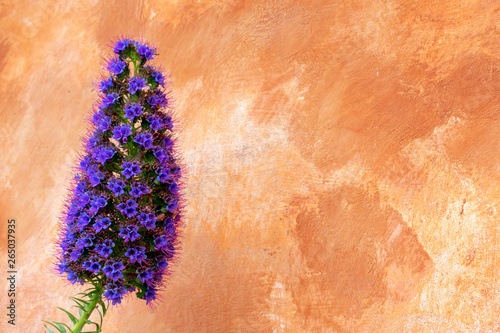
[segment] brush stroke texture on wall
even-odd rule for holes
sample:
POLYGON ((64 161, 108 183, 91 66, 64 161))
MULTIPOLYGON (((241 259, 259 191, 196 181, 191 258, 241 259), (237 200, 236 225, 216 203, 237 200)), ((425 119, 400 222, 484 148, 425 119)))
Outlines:
MULTIPOLYGON (((55 307, 67 306, 76 289, 49 271, 57 221, 71 176, 71 169, 87 127, 84 121, 97 94, 90 84, 97 79, 101 58, 107 54, 111 37, 129 33, 157 43, 160 54, 157 62, 171 72, 178 117, 182 130, 179 140, 187 170, 187 210, 182 255, 155 314, 141 300, 131 299, 110 311, 103 332, 500 332, 499 247, 500 96, 499 2, 485 0, 459 1, 366 0, 344 1, 37 1, 19 0, 0 3, 0 92, 2 125, 0 135, 0 248, 5 254, 6 220, 14 216, 18 222, 19 294, 17 328, 7 327, 5 317, 0 324, 1 332, 40 332, 42 319, 64 319, 55 307)), ((0 279, 1 307, 5 309, 6 279, 0 279)), ((4 257, 0 269, 7 271, 4 257)))

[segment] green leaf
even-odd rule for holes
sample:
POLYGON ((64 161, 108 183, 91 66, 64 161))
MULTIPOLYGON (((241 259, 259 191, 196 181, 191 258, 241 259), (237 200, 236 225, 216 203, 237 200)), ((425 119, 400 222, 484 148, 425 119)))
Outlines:
POLYGON ((66 330, 64 326, 68 327, 68 328, 71 332, 71 329, 65 324, 57 322, 53 320, 50 320, 53 322, 49 322, 44 320, 44 322, 49 324, 56 328, 60 333, 69 333, 66 330))
POLYGON ((68 316, 74 325, 77 321, 78 321, 76 317, 68 311, 60 307, 57 308, 65 312, 68 316))
POLYGON ((100 326, 100 325, 94 322, 91 322, 88 324, 92 324, 96 326, 96 331, 101 331, 100 326))
POLYGON ((62 332, 67 333, 66 329, 65 328, 66 326, 71 333, 71 328, 67 325, 66 324, 54 321, 53 322, 58 326, 61 331, 62 332))
POLYGON ((78 304, 78 306, 76 307, 78 307, 85 311, 85 308, 88 304, 89 303, 85 301, 77 298, 75 297, 70 297, 74 302, 78 304))
POLYGON ((103 318, 103 316, 100 309, 98 307, 96 308, 100 317, 100 326, 102 326, 103 318))
POLYGON ((48 333, 56 333, 50 329, 45 325, 44 325, 48 333))

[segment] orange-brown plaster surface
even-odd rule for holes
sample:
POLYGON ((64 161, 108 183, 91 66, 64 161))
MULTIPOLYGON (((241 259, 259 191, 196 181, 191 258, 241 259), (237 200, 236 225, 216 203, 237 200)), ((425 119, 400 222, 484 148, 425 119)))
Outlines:
MULTIPOLYGON (((2 102, 0 144, 0 250, 6 252, 6 219, 15 217, 18 224, 18 315, 15 329, 1 319, 0 332, 41 332, 43 319, 63 319, 56 306, 68 307, 77 289, 50 272, 57 222, 71 177, 71 169, 87 127, 84 121, 97 94, 91 87, 111 38, 124 33, 156 42, 160 54, 157 62, 171 72, 178 119, 182 129, 178 140, 186 166, 186 224, 181 255, 156 311, 152 314, 143 301, 131 298, 107 314, 103 332, 498 332, 500 307, 498 246, 500 145, 499 4, 494 1, 231 1, 89 1, 75 2, 18 0, 0 3, 0 98, 2 102)), ((1 307, 5 306, 6 279, 0 281, 1 307)), ((6 271, 5 260, 1 259, 0 272, 6 271)))

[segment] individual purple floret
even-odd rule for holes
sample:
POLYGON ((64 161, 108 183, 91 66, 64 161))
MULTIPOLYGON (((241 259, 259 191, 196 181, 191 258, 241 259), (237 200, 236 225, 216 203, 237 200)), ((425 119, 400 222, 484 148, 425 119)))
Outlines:
POLYGON ((117 126, 113 129, 113 134, 112 138, 116 140, 120 140, 124 143, 127 143, 127 137, 131 135, 132 133, 131 127, 127 124, 123 124, 125 125, 117 126))
POLYGON ((94 166, 90 167, 89 166, 87 173, 88 173, 88 177, 90 184, 94 187, 100 184, 101 180, 104 179, 104 175, 99 169, 94 166))
POLYGON ((71 262, 78 260, 78 259, 83 253, 83 248, 75 248, 71 251, 70 256, 70 258, 69 258, 71 262))
POLYGON ((111 225, 111 221, 110 218, 106 217, 105 218, 101 218, 97 219, 93 225, 94 229, 96 232, 97 233, 101 231, 101 230, 105 230, 111 225))
POLYGON ((105 115, 103 111, 98 111, 93 117, 92 121, 96 126, 96 128, 103 132, 108 130, 111 124, 111 118, 105 115))
POLYGON ((156 215, 153 213, 147 214, 143 212, 138 215, 138 217, 137 217, 140 223, 149 230, 155 228, 157 219, 156 215))
POLYGON ((117 235, 125 240, 125 242, 131 241, 134 241, 140 237, 140 235, 137 231, 139 230, 139 227, 134 225, 130 225, 124 228, 121 228, 119 234, 117 235))
POLYGON ((124 188, 126 185, 124 181, 115 178, 111 178, 108 183, 107 188, 111 191, 112 191, 115 196, 116 197, 118 197, 120 195, 125 193, 124 190, 124 188))
POLYGON ((139 53, 141 57, 145 58, 147 60, 152 60, 154 57, 155 53, 154 49, 149 48, 147 45, 141 44, 136 44, 138 53, 139 53))
POLYGON ((164 259, 163 259, 157 263, 157 267, 159 271, 164 271, 168 266, 168 262, 164 259))
POLYGON ((113 305, 120 304, 123 297, 123 295, 127 293, 127 289, 124 287, 115 283, 108 283, 105 287, 106 290, 103 294, 113 305))
POLYGON ((87 262, 86 260, 82 266, 82 267, 86 269, 94 274, 96 274, 100 271, 101 267, 101 266, 98 262, 99 259, 98 258, 93 256, 87 262))
POLYGON ((168 100, 166 96, 163 92, 159 91, 157 91, 152 96, 147 99, 147 102, 153 107, 157 106, 162 107, 164 107, 168 105, 168 100))
POLYGON ((90 206, 87 210, 91 217, 94 217, 99 210, 101 208, 107 205, 107 201, 105 197, 94 197, 90 204, 90 206))
POLYGON ((82 213, 78 218, 77 222, 78 221, 77 225, 80 231, 84 231, 83 230, 90 222, 91 218, 88 214, 84 213, 82 213))
POLYGON ((171 176, 169 172, 164 169, 159 169, 161 170, 157 171, 158 176, 157 176, 156 180, 160 181, 160 182, 164 183, 168 182, 171 178, 171 176))
POLYGON ((80 248, 89 247, 93 245, 92 239, 91 241, 90 237, 86 237, 84 238, 78 239, 76 243, 77 248, 80 248))
POLYGON ((166 209, 168 209, 166 210, 172 213, 176 211, 178 209, 178 205, 176 200, 175 200, 171 202, 167 205, 166 209))
POLYGON ((68 268, 67 273, 67 279, 73 284, 77 282, 83 284, 83 279, 80 279, 75 273, 75 272, 68 268))
POLYGON ((101 107, 102 109, 114 104, 119 98, 119 95, 116 93, 110 93, 112 94, 107 94, 103 99, 101 103, 101 107))
POLYGON ((168 154, 162 149, 155 149, 154 154, 153 152, 154 156, 159 160, 157 161, 163 162, 167 160, 168 158, 168 154))
POLYGON ((153 142, 153 138, 151 134, 152 133, 141 133, 143 134, 139 134, 135 137, 134 142, 138 143, 146 149, 150 149, 154 148, 153 142))
POLYGON ((107 148, 103 146, 98 146, 100 147, 95 147, 91 152, 92 158, 99 163, 104 164, 108 159, 112 158, 116 151, 112 148, 107 148))
POLYGON ((169 150, 173 147, 174 143, 172 139, 168 137, 166 137, 166 138, 162 140, 161 145, 162 148, 168 151, 169 150))
POLYGON ((147 257, 145 253, 145 247, 137 246, 133 248, 129 248, 125 254, 124 253, 125 256, 130 258, 130 263, 137 263, 141 264, 147 257))
POLYGON ((132 196, 136 198, 138 198, 148 193, 149 193, 149 188, 146 186, 142 184, 138 184, 134 186, 133 185, 129 193, 132 196))
POLYGON ((124 162, 121 166, 123 170, 121 173, 124 176, 128 179, 140 173, 141 173, 140 165, 135 162, 124 162))
POLYGON ((151 287, 145 292, 144 299, 146 300, 146 304, 148 304, 155 300, 156 300, 156 295, 157 289, 153 287, 151 287))
POLYGON ((139 90, 141 90, 146 87, 146 81, 144 78, 140 77, 132 77, 129 81, 129 87, 127 90, 129 93, 134 94, 139 90))
POLYGON ((107 277, 111 279, 115 282, 123 278, 123 276, 122 271, 125 267, 121 261, 119 262, 110 262, 102 269, 103 273, 105 273, 107 277))
POLYGON ((161 72, 157 71, 153 71, 151 75, 153 78, 159 85, 164 86, 165 80, 165 78, 161 72))
POLYGON ((99 86, 100 92, 105 92, 114 85, 112 78, 107 78, 107 79, 100 82, 99 86))
POLYGON ((162 235, 154 240, 155 248, 157 250, 166 251, 167 249, 168 242, 168 238, 164 235, 162 235))
POLYGON ((117 75, 121 74, 124 70, 126 66, 126 63, 118 58, 115 58, 110 61, 109 61, 107 69, 112 74, 117 75))
POLYGON ((115 245, 115 244, 111 239, 107 239, 101 244, 97 244, 94 249, 100 256, 107 258, 113 252, 112 249, 115 245))
POLYGON ((164 123, 162 118, 155 116, 151 116, 147 119, 150 124, 151 129, 155 130, 153 131, 158 131, 162 129, 164 127, 164 123))
POLYGON ((130 199, 125 203, 118 204, 117 206, 116 206, 121 213, 129 218, 130 218, 136 215, 137 214, 137 210, 136 209, 138 205, 134 200, 130 199))
POLYGON ((171 183, 168 187, 169 191, 173 194, 176 194, 177 193, 179 189, 177 183, 171 183))
POLYGON ((149 269, 144 270, 138 274, 138 278, 140 279, 142 283, 146 283, 151 281, 153 278, 153 271, 150 267, 149 269))
POLYGON ((143 113, 143 111, 140 104, 136 103, 135 103, 127 105, 124 109, 126 119, 127 118, 131 120, 132 121, 134 121, 135 117, 137 117, 143 113))
POLYGON ((126 38, 118 41, 117 41, 113 49, 113 52, 116 54, 121 54, 122 50, 123 52, 128 45, 133 42, 126 38))

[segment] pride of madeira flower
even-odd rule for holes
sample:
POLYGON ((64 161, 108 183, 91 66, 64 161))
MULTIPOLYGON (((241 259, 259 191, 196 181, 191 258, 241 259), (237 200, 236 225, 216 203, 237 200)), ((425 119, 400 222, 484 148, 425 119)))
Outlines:
MULTIPOLYGON (((91 300, 82 302, 83 321, 69 314, 75 328, 70 332, 78 332, 88 319, 93 306, 101 304, 105 312, 106 308, 103 299, 115 304, 120 303, 126 294, 135 292, 138 298, 143 299, 149 304, 157 299, 164 277, 170 273, 169 266, 179 248, 178 235, 182 223, 181 168, 175 144, 173 113, 166 78, 159 69, 147 64, 156 54, 156 49, 145 43, 124 38, 114 44, 113 57, 107 60, 106 69, 110 74, 97 85, 101 99, 95 106, 90 118, 91 130, 84 140, 84 148, 62 219, 58 244, 60 248, 57 269, 60 274, 64 274, 71 283, 88 283, 93 286, 90 293, 84 294, 91 300)), ((60 329, 61 323, 54 322, 53 327, 60 329)))

